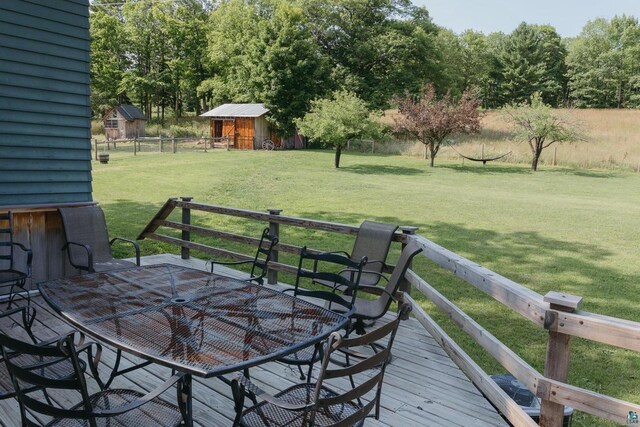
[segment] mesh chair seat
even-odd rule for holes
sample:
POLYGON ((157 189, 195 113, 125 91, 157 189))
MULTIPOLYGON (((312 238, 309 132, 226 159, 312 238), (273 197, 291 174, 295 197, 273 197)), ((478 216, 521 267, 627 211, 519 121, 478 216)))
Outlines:
POLYGON ((28 274, 15 270, 2 270, 0 273, 0 284, 22 281, 28 278, 28 274))
POLYGON ((304 348, 303 348, 294 353, 288 355, 278 359, 281 362, 291 365, 306 365, 317 362, 322 358, 320 352, 315 350, 315 346, 309 346, 304 348))
POLYGON ((133 262, 119 259, 112 259, 105 262, 93 262, 93 268, 96 273, 109 271, 117 269, 135 267, 137 263, 133 262))
MULTIPOLYGON (((134 427, 167 426, 178 427, 182 422, 182 417, 178 408, 158 398, 156 398, 139 408, 114 417, 104 418, 96 418, 96 426, 122 427, 134 427)), ((143 396, 143 393, 132 390, 120 389, 112 389, 100 392, 90 396, 91 407, 95 410, 104 409, 108 409, 127 404, 143 396)), ((46 427, 89 427, 90 423, 86 420, 65 418, 50 422, 46 427)), ((75 409, 82 409, 84 404, 80 403, 72 408, 75 409)))
MULTIPOLYGON (((308 426, 308 411, 290 411, 264 401, 257 405, 243 412, 240 424, 246 427, 285 426, 289 427, 300 426, 308 426)), ((361 408, 355 401, 343 404, 332 405, 316 411, 314 426, 327 426, 335 424, 358 411, 361 408)), ((312 400, 316 384, 312 383, 306 383, 293 386, 274 396, 278 398, 293 404, 306 404, 312 400)), ((335 392, 322 385, 320 394, 320 398, 327 398, 337 396, 335 392)))
MULTIPOLYGON (((52 364, 39 369, 38 373, 48 378, 57 379, 71 378, 74 374, 74 368, 71 362, 67 359, 59 361, 54 358, 39 357, 27 354, 20 354, 12 357, 12 359, 22 366, 36 365, 49 362, 52 364)), ((15 390, 5 363, 2 361, 0 365, 0 399, 5 399, 15 396, 15 390)), ((84 363, 81 360, 81 363, 84 367, 84 363)))

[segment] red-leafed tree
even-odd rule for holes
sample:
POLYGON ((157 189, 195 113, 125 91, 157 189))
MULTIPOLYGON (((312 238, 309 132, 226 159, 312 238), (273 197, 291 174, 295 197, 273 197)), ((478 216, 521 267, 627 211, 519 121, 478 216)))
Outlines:
POLYGON ((395 131, 400 132, 406 132, 415 136, 428 148, 430 156, 430 166, 434 167, 434 160, 443 143, 449 137, 455 134, 470 134, 479 133, 481 129, 481 114, 479 110, 480 101, 469 91, 465 91, 459 99, 454 99, 449 92, 442 98, 438 99, 433 85, 429 84, 423 87, 417 98, 407 93, 404 97, 396 97, 395 101, 398 105, 399 115, 395 119, 395 131))

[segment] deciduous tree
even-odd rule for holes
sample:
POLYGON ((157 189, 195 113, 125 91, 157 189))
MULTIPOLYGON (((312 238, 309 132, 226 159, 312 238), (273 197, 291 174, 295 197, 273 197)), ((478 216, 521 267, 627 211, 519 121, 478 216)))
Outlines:
POLYGON ((373 119, 370 112, 367 108, 365 102, 352 92, 340 91, 334 93, 332 98, 317 99, 312 102, 311 109, 302 119, 297 119, 296 123, 303 135, 323 142, 335 148, 335 167, 339 168, 342 146, 350 139, 376 138, 381 132, 381 126, 378 121, 373 119))
POLYGON ((430 84, 422 88, 418 97, 408 94, 402 97, 395 98, 398 105, 399 115, 395 119, 395 131, 400 132, 406 132, 413 135, 429 149, 430 166, 434 167, 434 160, 442 145, 449 137, 455 134, 470 134, 479 133, 481 128, 479 100, 467 89, 459 99, 454 99, 448 91, 441 99, 437 98, 434 86, 430 84))
POLYGON ((531 170, 537 171, 539 160, 543 150, 556 143, 584 140, 580 125, 565 114, 553 109, 548 105, 544 103, 540 94, 536 93, 531 98, 529 103, 514 104, 504 107, 502 111, 506 121, 512 125, 516 139, 527 142, 530 148, 532 156, 531 170))

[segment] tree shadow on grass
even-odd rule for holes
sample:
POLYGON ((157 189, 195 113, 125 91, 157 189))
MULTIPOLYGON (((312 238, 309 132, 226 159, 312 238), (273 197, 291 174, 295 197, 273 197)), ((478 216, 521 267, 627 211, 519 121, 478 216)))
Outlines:
POLYGON ((439 165, 435 164, 437 168, 444 168, 463 173, 471 173, 479 175, 504 174, 530 174, 531 172, 529 168, 522 166, 514 166, 501 164, 499 165, 493 165, 489 162, 486 166, 479 163, 476 165, 469 165, 465 164, 453 165, 449 164, 439 165))
POLYGON ((417 168, 403 167, 398 166, 376 165, 357 164, 355 165, 351 165, 340 167, 341 172, 342 171, 359 174, 384 175, 397 175, 408 176, 426 174, 429 172, 425 170, 417 168))

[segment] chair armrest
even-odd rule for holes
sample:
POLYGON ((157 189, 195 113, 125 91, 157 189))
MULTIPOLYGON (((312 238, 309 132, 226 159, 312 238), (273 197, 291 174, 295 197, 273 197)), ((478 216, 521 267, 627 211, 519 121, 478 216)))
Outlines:
POLYGON ((253 263, 253 260, 233 261, 224 261, 208 260, 205 265, 205 269, 210 263, 211 267, 211 272, 213 272, 214 266, 215 265, 217 264, 222 265, 237 265, 249 263, 253 263))
POLYGON ((69 257, 69 261, 73 267, 80 269, 85 269, 89 271, 89 272, 93 272, 93 254, 92 250, 90 246, 75 242, 69 241, 63 245, 62 250, 63 251, 67 250, 69 257), (71 260, 71 255, 69 251, 69 246, 77 246, 82 248, 86 250, 87 256, 87 266, 82 266, 74 264, 71 260))
MULTIPOLYGON (((85 342, 86 338, 85 334, 77 330, 73 330, 66 334, 57 336, 43 341, 39 341, 37 345, 50 345, 58 341, 71 335, 78 335, 78 340, 75 346, 82 346, 85 342)), ((75 338, 74 341, 75 343, 75 338)))
POLYGON ((397 298, 386 290, 386 289, 380 286, 370 285, 362 285, 358 287, 358 292, 363 292, 379 296, 385 294, 389 296, 393 301, 397 302, 397 298))
POLYGON ((111 239, 109 243, 111 247, 115 241, 120 241, 131 244, 134 247, 136 256, 136 265, 140 267, 140 251, 138 243, 132 240, 120 237, 116 237, 112 239, 111 239))
POLYGON ((22 326, 26 331, 33 342, 36 343, 37 341, 31 329, 36 317, 36 311, 35 307, 31 306, 29 311, 29 306, 23 306, 12 309, 6 310, 0 312, 0 318, 7 317, 21 312, 22 318, 22 326))
POLYGON ((270 394, 261 389, 250 381, 247 377, 240 373, 237 378, 232 381, 232 388, 241 388, 245 389, 250 393, 254 395, 255 397, 286 410, 293 411, 300 411, 314 407, 314 403, 304 404, 293 404, 270 394))
POLYGON ((31 271, 33 255, 32 250, 27 248, 22 244, 17 242, 12 242, 12 245, 17 247, 19 248, 27 254, 27 273, 30 278, 31 275, 31 271))
POLYGON ((174 375, 152 391, 127 404, 108 409, 93 411, 92 414, 97 417, 111 417, 125 413, 137 408, 147 403, 156 398, 182 379, 184 375, 182 372, 174 375))

